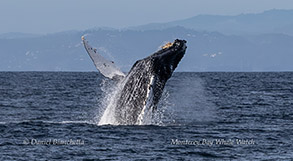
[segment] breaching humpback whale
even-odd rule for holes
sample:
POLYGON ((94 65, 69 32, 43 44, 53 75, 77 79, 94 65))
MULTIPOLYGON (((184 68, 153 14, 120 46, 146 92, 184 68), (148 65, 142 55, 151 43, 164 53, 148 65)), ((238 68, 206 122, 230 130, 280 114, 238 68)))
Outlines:
POLYGON ((114 62, 109 61, 103 58, 94 48, 89 45, 87 40, 83 36, 82 38, 84 46, 89 55, 93 61, 96 67, 104 76, 112 79, 117 76, 121 79, 119 82, 121 86, 119 91, 116 96, 115 107, 115 119, 117 124, 128 125, 138 124, 142 124, 146 116, 151 114, 155 110, 158 103, 163 92, 164 87, 167 81, 171 76, 173 72, 184 55, 186 50, 186 41, 177 39, 172 43, 168 43, 161 48, 160 50, 149 56, 143 59, 136 61, 127 75, 120 71, 114 64, 114 62))

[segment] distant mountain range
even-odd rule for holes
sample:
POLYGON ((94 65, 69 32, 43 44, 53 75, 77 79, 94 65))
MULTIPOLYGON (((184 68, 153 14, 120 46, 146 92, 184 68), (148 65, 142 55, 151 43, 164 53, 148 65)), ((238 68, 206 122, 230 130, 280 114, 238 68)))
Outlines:
POLYGON ((128 29, 139 30, 159 30, 172 27, 179 26, 199 31, 218 32, 225 34, 243 35, 250 34, 258 34, 275 33, 279 33, 293 35, 293 10, 270 10, 262 13, 256 14, 244 14, 233 16, 206 15, 200 15, 186 19, 165 23, 155 23, 139 26, 131 27, 128 29))
POLYGON ((153 24, 136 27, 132 27, 124 30, 106 29, 93 29, 82 31, 73 31, 44 35, 36 35, 16 33, 0 34, 0 71, 94 71, 96 70, 85 50, 80 39, 82 35, 87 35, 86 37, 92 45, 96 47, 99 52, 109 59, 114 61, 122 70, 127 72, 136 60, 143 58, 158 50, 159 46, 169 41, 172 41, 177 38, 186 39, 188 48, 185 56, 179 65, 177 71, 293 71, 293 36, 291 36, 292 28, 288 27, 293 24, 293 12, 289 10, 272 10, 259 14, 250 14, 235 16, 197 16, 189 19, 162 24, 153 24), (282 19, 279 15, 283 15, 282 19))
POLYGON ((0 39, 12 39, 25 38, 29 38, 38 37, 42 35, 34 34, 25 33, 15 32, 12 32, 8 33, 0 34, 0 39))

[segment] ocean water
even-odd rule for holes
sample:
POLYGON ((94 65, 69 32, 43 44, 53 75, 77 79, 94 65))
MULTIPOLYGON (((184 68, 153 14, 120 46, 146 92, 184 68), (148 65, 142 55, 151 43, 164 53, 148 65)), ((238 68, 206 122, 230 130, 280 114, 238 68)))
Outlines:
POLYGON ((288 72, 266 73, 174 73, 171 79, 167 83, 155 118, 151 124, 130 126, 124 125, 98 125, 102 115, 105 110, 105 106, 111 85, 111 81, 106 79, 97 72, 0 72, 0 160, 119 160, 293 160, 293 73, 288 72))

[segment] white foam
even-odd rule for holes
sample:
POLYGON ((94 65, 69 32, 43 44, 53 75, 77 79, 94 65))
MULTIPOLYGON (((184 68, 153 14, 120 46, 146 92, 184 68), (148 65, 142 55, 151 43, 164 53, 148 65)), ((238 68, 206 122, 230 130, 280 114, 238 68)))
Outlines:
MULTIPOLYGON (((129 78, 125 78, 126 80, 122 81, 119 82, 116 86, 114 85, 111 87, 108 86, 108 89, 104 89, 105 96, 104 97, 102 101, 103 108, 104 107, 101 112, 102 114, 100 117, 101 118, 96 118, 99 120, 98 125, 106 125, 110 124, 113 125, 117 125, 119 124, 116 119, 115 116, 115 109, 117 102, 117 95, 119 94, 123 87, 126 81, 129 78)), ((104 85, 105 87, 105 84, 104 85)))

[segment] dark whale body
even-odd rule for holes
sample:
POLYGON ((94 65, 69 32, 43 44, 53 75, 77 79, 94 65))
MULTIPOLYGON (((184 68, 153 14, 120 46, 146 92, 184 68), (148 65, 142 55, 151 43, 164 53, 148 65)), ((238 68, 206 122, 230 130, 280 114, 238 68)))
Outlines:
POLYGON ((112 79, 117 77, 121 79, 118 84, 120 90, 116 93, 115 97, 114 110, 115 124, 126 125, 143 124, 146 116, 151 115, 153 111, 157 108, 157 105, 162 95, 164 87, 167 81, 172 75, 173 72, 184 55, 186 50, 186 41, 176 39, 173 43, 169 43, 162 47, 162 49, 147 57, 143 59, 139 60, 134 64, 129 72, 126 76, 114 66, 114 63, 103 59, 100 55, 97 55, 96 50, 89 46, 83 37, 82 37, 85 47, 97 68, 103 75, 112 79))
POLYGON ((116 106, 115 111, 116 118, 119 124, 142 124, 144 115, 155 110, 158 103, 160 99, 165 85, 167 81, 171 76, 173 72, 184 55, 186 49, 185 40, 178 40, 178 39, 174 41, 173 45, 167 48, 158 51, 150 56, 136 62, 133 66, 128 74, 123 81, 124 86, 120 93, 116 106))

